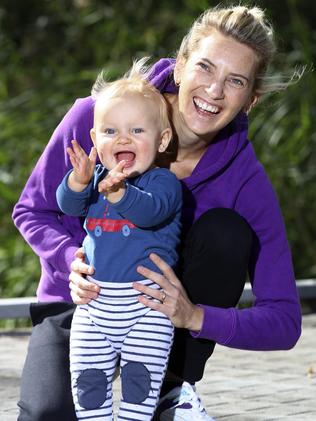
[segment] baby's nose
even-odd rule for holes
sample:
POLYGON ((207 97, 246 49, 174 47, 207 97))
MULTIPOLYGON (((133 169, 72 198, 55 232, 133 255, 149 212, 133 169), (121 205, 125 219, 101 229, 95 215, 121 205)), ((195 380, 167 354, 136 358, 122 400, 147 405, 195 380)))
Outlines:
POLYGON ((129 136, 127 135, 120 135, 118 139, 118 142, 121 144, 127 144, 131 142, 131 140, 129 136))

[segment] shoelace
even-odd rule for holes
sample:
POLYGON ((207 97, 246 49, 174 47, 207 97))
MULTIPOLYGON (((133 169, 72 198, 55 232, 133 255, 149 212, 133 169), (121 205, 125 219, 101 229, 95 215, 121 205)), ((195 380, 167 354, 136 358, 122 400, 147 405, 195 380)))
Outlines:
POLYGON ((198 406, 199 411, 205 414, 206 414, 206 411, 202 404, 200 399, 196 394, 196 389, 195 387, 190 385, 190 387, 183 387, 180 394, 179 399, 179 404, 181 404, 188 401, 194 403, 198 406))

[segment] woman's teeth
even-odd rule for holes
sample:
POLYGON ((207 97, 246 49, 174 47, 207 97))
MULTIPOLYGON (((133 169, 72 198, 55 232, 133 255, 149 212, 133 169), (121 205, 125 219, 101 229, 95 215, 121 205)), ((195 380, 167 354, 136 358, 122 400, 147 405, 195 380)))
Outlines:
POLYGON ((219 113, 219 107, 209 104, 208 103, 195 98, 194 97, 194 102, 195 104, 200 110, 208 112, 215 114, 219 113))

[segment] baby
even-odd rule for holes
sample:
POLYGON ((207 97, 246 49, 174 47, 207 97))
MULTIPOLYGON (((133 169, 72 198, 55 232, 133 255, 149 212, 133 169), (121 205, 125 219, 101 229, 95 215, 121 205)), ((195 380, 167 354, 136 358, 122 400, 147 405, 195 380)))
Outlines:
MULTIPOLYGON (((149 280, 144 279, 136 272, 139 265, 146 266, 157 271, 149 257, 153 251, 174 267, 177 261, 177 248, 180 236, 180 218, 182 203, 182 192, 180 183, 170 171, 156 166, 158 155, 165 152, 172 137, 166 102, 160 92, 146 81, 137 62, 128 75, 114 82, 108 83, 100 75, 95 83, 92 92, 95 101, 94 125, 90 132, 94 146, 88 156, 75 140, 67 150, 73 169, 64 178, 57 191, 58 205, 65 214, 85 217, 84 225, 87 235, 83 243, 87 261, 95 270, 92 280, 101 287, 99 297, 86 305, 77 305, 72 324, 70 346, 70 355, 73 398, 78 419, 92 419, 113 420, 112 397, 112 383, 116 368, 119 362, 122 387, 122 396, 117 419, 151 420, 157 404, 173 338, 173 325, 165 315, 142 305, 138 300, 139 294, 132 286, 134 281, 161 288, 149 280), (102 164, 96 165, 97 154, 102 164)), ((161 302, 166 298, 161 290, 161 302)))

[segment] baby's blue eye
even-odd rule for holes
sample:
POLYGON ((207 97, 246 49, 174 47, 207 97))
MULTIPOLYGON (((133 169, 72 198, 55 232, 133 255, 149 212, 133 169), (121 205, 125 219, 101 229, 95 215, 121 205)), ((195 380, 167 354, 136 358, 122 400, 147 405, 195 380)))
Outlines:
POLYGON ((143 132, 144 130, 141 128, 136 128, 132 129, 132 131, 134 134, 138 134, 143 132))
POLYGON ((109 135, 113 135, 115 133, 115 129, 111 128, 106 128, 105 130, 105 134, 109 135))

